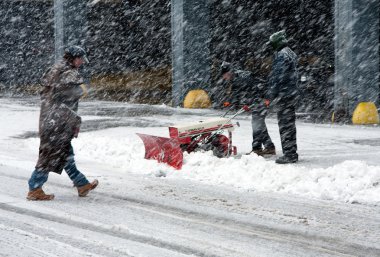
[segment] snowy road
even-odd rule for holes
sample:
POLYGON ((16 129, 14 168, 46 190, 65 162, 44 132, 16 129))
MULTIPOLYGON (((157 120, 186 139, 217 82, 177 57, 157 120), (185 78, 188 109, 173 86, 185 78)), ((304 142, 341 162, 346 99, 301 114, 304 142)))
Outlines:
MULTIPOLYGON (((223 181, 223 174, 208 173, 197 166, 203 164, 212 169, 220 167, 213 163, 219 161, 206 153, 187 156, 182 174, 148 160, 141 160, 143 155, 141 143, 134 133, 138 132, 158 134, 167 132, 164 126, 180 120, 190 120, 206 115, 216 115, 209 111, 174 110, 170 108, 94 102, 82 103, 82 112, 85 122, 83 132, 75 144, 78 166, 90 178, 100 179, 100 187, 85 198, 78 198, 66 175, 50 175, 45 191, 55 193, 56 199, 51 202, 30 202, 25 200, 28 179, 37 158, 38 140, 29 136, 34 135, 37 127, 38 109, 35 99, 20 100, 0 99, 1 136, 0 157, 0 176, 2 183, 0 190, 0 256, 273 256, 380 256, 380 210, 377 179, 380 162, 379 128, 355 128, 348 126, 338 127, 332 131, 328 125, 298 124, 303 161, 299 164, 280 168, 285 172, 290 172, 290 179, 302 179, 295 175, 301 172, 313 172, 319 175, 340 171, 345 174, 349 165, 365 170, 357 175, 350 171, 348 176, 334 176, 334 180, 341 178, 345 184, 350 176, 357 180, 359 176, 367 178, 369 182, 364 186, 360 183, 345 186, 348 192, 336 185, 327 187, 337 191, 323 198, 327 193, 312 188, 303 195, 298 190, 275 190, 262 174, 259 182, 268 186, 261 188, 246 178, 245 165, 258 165, 256 169, 269 168, 274 172, 279 168, 270 160, 252 157, 256 164, 252 164, 244 155, 236 161, 230 160, 229 172, 243 178, 229 177, 236 182, 223 181), (344 165, 339 162, 358 158, 366 163, 352 162, 344 165), (206 163, 196 163, 201 155, 206 163), (354 199, 357 204, 347 203, 348 199, 354 199)), ((241 154, 249 150, 249 117, 241 117, 239 121, 243 126, 236 133, 235 141, 241 154)), ((282 183, 279 188, 291 185, 293 189, 302 187, 285 179, 277 173, 273 173, 282 183)), ((274 119, 269 121, 269 131, 279 146, 274 119)), ((304 187, 321 186, 325 184, 304 184, 304 187)))

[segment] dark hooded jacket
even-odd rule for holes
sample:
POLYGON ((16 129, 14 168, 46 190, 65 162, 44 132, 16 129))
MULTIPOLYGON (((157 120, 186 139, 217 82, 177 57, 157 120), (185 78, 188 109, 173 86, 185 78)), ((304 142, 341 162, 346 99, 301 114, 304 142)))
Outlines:
POLYGON ((258 102, 264 97, 265 93, 265 83, 259 79, 255 79, 253 75, 250 71, 235 70, 231 72, 233 73, 233 77, 231 81, 224 81, 224 88, 227 89, 225 93, 227 97, 227 101, 228 101, 237 106, 242 105, 249 105, 253 103, 258 102))
POLYGON ((36 168, 45 172, 52 172, 61 173, 68 157, 72 139, 75 135, 75 131, 78 131, 81 123, 81 119, 76 112, 78 108, 78 102, 83 93, 83 91, 80 85, 83 84, 83 79, 76 68, 64 61, 57 63, 45 73, 42 79, 43 88, 41 92, 41 107, 39 123, 40 146, 39 151, 39 157, 36 168))
POLYGON ((295 105, 298 99, 298 78, 297 61, 297 57, 295 53, 288 47, 284 47, 279 51, 275 53, 274 62, 273 60, 272 70, 269 77, 269 88, 267 94, 267 98, 272 102, 277 103, 281 105, 295 105))

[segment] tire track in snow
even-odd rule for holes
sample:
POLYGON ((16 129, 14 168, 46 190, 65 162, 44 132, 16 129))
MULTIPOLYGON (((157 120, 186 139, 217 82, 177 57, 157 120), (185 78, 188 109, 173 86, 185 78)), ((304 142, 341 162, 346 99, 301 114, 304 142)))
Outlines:
MULTIPOLYGON (((108 256, 112 257, 121 256, 100 248, 98 245, 90 244, 88 242, 84 242, 65 237, 51 232, 43 228, 37 228, 30 226, 25 226, 25 222, 21 222, 16 223, 10 219, 5 219, 0 216, 0 229, 1 235, 0 242, 0 246, 7 246, 5 247, 10 254, 5 255, 14 257, 19 256, 49 256, 53 257, 57 256, 57 252, 62 256, 66 255, 75 256, 91 256, 95 257, 108 256), (22 241, 18 240, 20 236, 24 238, 22 241), (82 248, 86 248, 86 250, 77 247, 79 244, 82 248), (8 231, 10 234, 6 235, 8 231), (6 226, 2 224, 8 224, 6 226)), ((4 256, 4 252, 2 251, 0 256, 4 256)))
POLYGON ((66 218, 40 212, 23 208, 6 203, 0 203, 0 208, 1 210, 37 218, 78 228, 91 231, 93 232, 105 234, 123 239, 132 241, 144 244, 147 244, 158 247, 184 254, 199 256, 204 256, 217 257, 217 255, 212 254, 188 247, 183 246, 146 236, 133 234, 128 232, 118 231, 111 229, 106 228, 89 223, 84 222, 76 221, 66 218))
MULTIPOLYGON (((303 232, 289 230, 235 220, 213 214, 199 212, 162 204, 155 202, 143 200, 136 198, 95 191, 94 195, 112 199, 125 201, 129 203, 128 207, 155 214, 176 219, 187 222, 210 227, 246 236, 253 239, 260 238, 296 246, 301 248, 315 251, 320 253, 329 254, 336 256, 379 256, 380 252, 380 248, 369 247, 354 243, 346 242, 336 238, 318 235, 314 235, 308 231, 303 232)), ((9 204, 0 204, 0 209, 8 209, 15 212, 42 218, 64 224, 71 225, 97 232, 115 236, 130 240, 176 251, 180 253, 189 254, 194 254, 198 256, 217 256, 208 253, 204 253, 198 250, 166 242, 151 238, 113 230, 86 223, 71 220, 13 206, 9 204)), ((25 181, 27 178, 19 176, 6 174, 0 172, 0 176, 4 176, 25 181)), ((63 185, 58 183, 51 182, 50 184, 61 188, 71 189, 72 187, 63 185)))
POLYGON ((100 192, 95 192, 99 195, 107 196, 114 199, 121 200, 136 204, 133 208, 140 209, 146 211, 153 212, 158 215, 167 216, 192 223, 196 223, 214 228, 247 236, 254 239, 256 237, 288 244, 317 251, 321 253, 332 254, 335 256, 373 256, 378 256, 380 253, 380 248, 364 247, 358 244, 350 244, 337 239, 323 236, 309 234, 308 232, 304 233, 256 224, 244 222, 206 213, 197 212, 160 204, 143 200, 100 192))

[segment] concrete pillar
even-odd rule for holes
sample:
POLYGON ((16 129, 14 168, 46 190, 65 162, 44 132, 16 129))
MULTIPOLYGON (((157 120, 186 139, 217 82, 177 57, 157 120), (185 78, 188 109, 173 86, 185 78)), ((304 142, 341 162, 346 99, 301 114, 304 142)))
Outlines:
POLYGON ((204 89, 207 93, 210 87, 211 75, 210 44, 209 19, 210 17, 210 4, 208 0, 172 0, 171 3, 172 58, 173 76, 173 85, 172 92, 173 106, 178 106, 182 105, 184 97, 189 90, 196 89, 204 89))
POLYGON ((69 45, 75 45, 84 46, 85 42, 87 25, 86 14, 86 1, 70 0, 54 0, 54 7, 55 41, 55 60, 61 59, 63 55, 64 48, 69 45))
POLYGON ((349 118, 359 102, 373 102, 378 105, 379 95, 379 13, 379 0, 335 0, 335 107, 335 112, 345 111, 349 118))

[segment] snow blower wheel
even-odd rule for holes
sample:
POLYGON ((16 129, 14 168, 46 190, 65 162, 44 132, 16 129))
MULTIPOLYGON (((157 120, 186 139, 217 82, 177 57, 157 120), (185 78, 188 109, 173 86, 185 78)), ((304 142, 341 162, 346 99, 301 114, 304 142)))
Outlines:
POLYGON ((219 158, 223 158, 228 156, 229 154, 229 138, 223 135, 217 134, 213 139, 211 143, 212 147, 213 155, 219 158))

